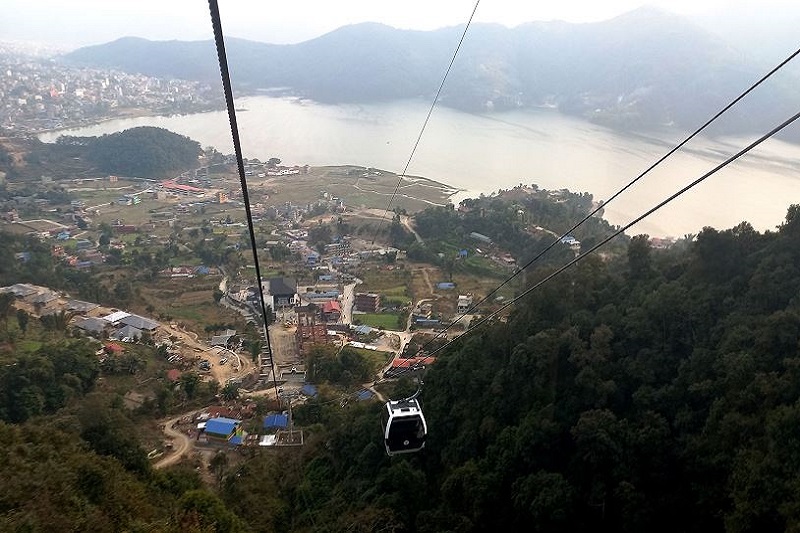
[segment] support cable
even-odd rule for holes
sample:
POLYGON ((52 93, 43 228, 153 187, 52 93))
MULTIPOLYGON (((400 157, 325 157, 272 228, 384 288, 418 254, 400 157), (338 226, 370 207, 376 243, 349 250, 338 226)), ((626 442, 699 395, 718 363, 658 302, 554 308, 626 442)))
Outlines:
POLYGON ((800 111, 732 156, 650 209, 592 247, 584 254, 578 256, 527 289, 494 312, 478 321, 473 327, 431 352, 431 356, 443 350, 476 328, 484 324, 515 303, 590 255, 629 228, 638 223, 699 184, 717 172, 738 159, 800 118, 800 111))
POLYGON ((427 342, 422 348, 423 349, 438 338, 443 335, 452 327, 487 301, 506 285, 536 262, 555 246, 560 243, 563 238, 569 235, 612 202, 703 131, 756 88, 800 54, 800 49, 797 49, 733 100, 725 106, 681 142, 667 152, 603 203, 592 210, 573 226, 554 240, 544 249, 492 290, 488 294, 472 305, 464 312, 427 342))
POLYGON ((274 361, 272 352, 268 326, 268 316, 262 282, 258 252, 249 198, 248 188, 245 176, 244 165, 229 71, 224 42, 224 38, 217 0, 209 0, 209 6, 223 87, 230 126, 246 215, 257 280, 259 298, 263 322, 263 333, 269 355, 273 379, 272 379, 277 401, 280 402, 274 361))
POLYGON ((457 57, 481 0, 476 0, 475 4, 446 70, 429 109, 423 123, 403 170, 398 179, 397 183, 380 220, 372 240, 373 245, 382 226, 388 212, 398 192, 403 179, 406 175, 418 147, 420 143, 428 123, 436 106, 448 76, 457 57))

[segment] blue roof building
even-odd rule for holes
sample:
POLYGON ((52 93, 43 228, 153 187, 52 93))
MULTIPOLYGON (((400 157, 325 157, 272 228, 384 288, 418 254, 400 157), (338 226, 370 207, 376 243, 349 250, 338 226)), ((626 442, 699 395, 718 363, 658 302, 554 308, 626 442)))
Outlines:
POLYGON ((214 439, 227 441, 233 436, 240 422, 239 420, 222 417, 212 418, 206 422, 205 432, 208 437, 214 439))
POLYGON ((362 401, 371 399, 373 397, 373 393, 366 389, 362 389, 357 395, 357 397, 358 401, 362 401))
POLYGON ((305 384, 301 389, 301 393, 306 396, 313 397, 317 395, 317 390, 315 386, 310 384, 305 384))
POLYGON ((288 427, 288 415, 284 414, 272 414, 265 417, 263 424, 264 429, 271 429, 278 428, 282 429, 288 427))

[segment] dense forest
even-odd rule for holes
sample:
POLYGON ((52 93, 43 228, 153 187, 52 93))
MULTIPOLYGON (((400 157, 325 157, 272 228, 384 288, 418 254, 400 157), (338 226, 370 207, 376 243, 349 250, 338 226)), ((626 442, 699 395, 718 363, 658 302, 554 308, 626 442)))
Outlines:
POLYGON ((55 144, 62 146, 85 147, 85 157, 94 164, 97 171, 125 176, 162 178, 166 174, 193 168, 201 151, 200 144, 187 137, 169 131, 163 128, 151 127, 137 127, 120 132, 93 137, 60 136, 55 144))
MULTIPOLYGON (((471 249, 484 245, 470 236, 474 232, 484 235, 503 250, 512 254, 520 266, 526 264, 553 243, 554 237, 565 233, 593 210, 593 196, 588 193, 573 193, 565 190, 554 192, 539 189, 535 185, 528 188, 517 188, 499 191, 496 195, 464 200, 457 211, 448 207, 432 207, 414 215, 415 226, 424 243, 417 243, 409 233, 402 231, 402 227, 396 219, 390 228, 390 236, 394 244, 407 249, 410 258, 441 265, 446 271, 459 266, 447 264, 454 251, 464 248, 471 249), (438 253, 446 253, 443 261, 438 253)), ((586 250, 617 230, 601 217, 591 217, 572 234, 586 250)), ((560 265, 575 257, 568 245, 558 245, 541 258, 537 264, 560 265)), ((624 252, 626 237, 622 237, 608 244, 613 251, 624 252)))
MULTIPOLYGON (((473 332, 442 354, 426 374, 422 400, 429 427, 428 447, 417 455, 387 458, 380 438, 379 403, 324 395, 295 410, 295 422, 306 430, 307 442, 301 449, 257 453, 218 473, 215 488, 205 488, 191 468, 151 471, 135 441, 135 424, 119 408, 99 401, 91 386, 97 372, 81 358, 80 344, 61 343, 47 347, 29 359, 38 364, 52 352, 52 372, 43 384, 63 383, 67 388, 40 387, 41 407, 25 423, 5 412, 10 424, 0 424, 0 474, 6 481, 0 491, 0 530, 327 531, 465 532, 476 531, 792 531, 800 528, 800 275, 800 206, 792 206, 778 231, 758 233, 746 222, 724 232, 706 227, 696 238, 666 250, 652 249, 646 236, 633 237, 617 257, 591 255, 520 302, 511 316, 473 332)), ((340 371, 320 352, 320 378, 340 371)), ((28 367, 4 370, 5 379, 35 379, 24 373, 28 367)), ((546 265, 527 277, 532 284, 551 271, 546 265)), ((397 385, 412 391, 412 382, 397 385)))

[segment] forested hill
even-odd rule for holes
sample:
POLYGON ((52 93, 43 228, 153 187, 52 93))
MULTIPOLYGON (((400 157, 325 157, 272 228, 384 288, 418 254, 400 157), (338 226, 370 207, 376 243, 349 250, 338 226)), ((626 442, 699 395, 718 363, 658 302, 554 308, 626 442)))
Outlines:
POLYGON ((67 146, 85 149, 85 157, 95 165, 95 170, 105 173, 144 177, 162 177, 168 173, 185 170, 196 166, 201 150, 199 143, 187 137, 172 132, 163 128, 151 127, 137 127, 120 132, 94 137, 61 136, 55 143, 60 146, 67 146))
MULTIPOLYGON (((619 257, 589 256, 521 301, 509 318, 474 331, 440 355, 427 372, 421 397, 429 429, 428 446, 418 454, 387 458, 380 435, 379 401, 343 401, 341 394, 320 383, 320 395, 292 411, 307 438, 302 448, 256 452, 219 473, 214 489, 204 487, 193 467, 153 471, 134 439, 143 420, 129 418, 119 403, 98 395, 91 349, 84 340, 53 337, 30 354, 15 346, 13 319, 0 315, 2 404, 0 411, 0 530, 139 531, 341 531, 448 532, 517 531, 558 532, 767 532, 800 530, 800 206, 794 205, 777 232, 757 233, 747 222, 723 231, 708 228, 666 250, 652 249, 646 236, 633 237, 619 257)), ((551 271, 547 268, 528 274, 530 284, 551 271)), ((400 383, 397 395, 414 388, 411 383, 400 383)), ((25 273, 6 270, 13 281, 25 273)))
MULTIPOLYGON (((282 488, 267 505, 275 510, 292 501, 301 528, 340 530, 351 525, 360 532, 379 526, 391 531, 641 531, 660 532, 785 531, 800 528, 800 442, 797 438, 800 416, 800 207, 794 206, 779 231, 760 235, 746 223, 724 232, 706 228, 692 241, 665 251, 651 249, 645 236, 633 238, 625 258, 607 263, 593 256, 531 295, 508 321, 472 334, 428 370, 422 397, 431 435, 426 450, 416 456, 387 459, 376 433, 379 405, 350 407, 349 417, 335 404, 320 402, 297 410, 297 422, 305 425, 320 422, 334 428, 304 466, 302 479, 282 488)), ((276 463, 263 458, 248 465, 228 484, 229 502, 243 516, 263 522, 277 515, 236 503, 274 480, 280 486, 282 472, 276 463)))
MULTIPOLYGON (((541 22, 525 24, 511 29, 491 24, 472 25, 441 96, 442 104, 470 111, 482 111, 546 105, 611 126, 634 130, 674 123, 692 129, 741 92, 773 65, 759 65, 684 18, 646 7, 607 21, 588 24, 541 22)), ((295 45, 272 45, 228 37, 226 43, 235 89, 283 88, 297 95, 332 103, 354 102, 358 103, 433 96, 463 28, 453 27, 427 32, 400 30, 372 22, 344 27, 323 36, 295 45)), ((125 38, 107 44, 82 48, 63 58, 72 63, 115 68, 157 76, 175 77, 219 84, 219 74, 213 42, 154 42, 136 38, 125 38)), ((747 105, 733 109, 717 127, 720 132, 760 131, 789 115, 800 102, 793 79, 785 77, 780 82, 771 82, 749 97, 747 105)))

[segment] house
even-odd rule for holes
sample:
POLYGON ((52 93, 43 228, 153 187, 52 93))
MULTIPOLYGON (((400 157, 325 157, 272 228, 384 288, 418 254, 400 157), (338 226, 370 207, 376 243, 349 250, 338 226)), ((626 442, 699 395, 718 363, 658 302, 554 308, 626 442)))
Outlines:
POLYGON ((235 434, 237 429, 241 423, 240 420, 223 417, 210 418, 206 423, 204 432, 210 442, 227 443, 235 434))
POLYGON ((100 318, 90 317, 81 318, 74 323, 74 326, 90 334, 97 336, 103 333, 109 325, 110 323, 100 318))
POLYGON ((129 315, 118 321, 127 326, 131 326, 140 330, 144 330, 150 332, 154 331, 159 325, 159 323, 155 321, 136 315, 129 315))
POLYGON ((384 377, 391 378, 412 374, 423 370, 425 366, 435 362, 435 358, 430 356, 426 357, 396 358, 392 360, 391 367, 384 372, 384 377))
POLYGON ((87 313, 99 307, 99 304, 77 300, 71 299, 67 301, 67 311, 83 314, 87 313))
POLYGON ((561 238, 560 241, 562 244, 566 244, 571 249, 578 252, 580 251, 581 243, 571 235, 568 235, 561 238))
POLYGON ((126 317, 130 316, 130 314, 126 312, 120 311, 115 311, 108 315, 101 317, 101 319, 111 324, 116 324, 126 317))
POLYGON ((16 298, 24 298, 38 293, 38 289, 30 285, 26 284, 14 284, 14 285, 3 287, 0 291, 4 293, 8 292, 13 294, 16 298))
POLYGON ((459 295, 457 303, 457 311, 459 314, 463 314, 467 312, 471 308, 473 301, 472 295, 459 295))
POLYGON ((341 318, 341 306, 338 300, 330 300, 322 303, 321 309, 322 315, 323 320, 327 322, 338 322, 341 318))
POLYGON ((227 329, 221 334, 212 336, 210 344, 213 348, 215 346, 228 347, 230 343, 232 338, 236 335, 236 330, 227 329))
POLYGON ((357 400, 360 401, 365 401, 371 399, 374 395, 370 390, 366 389, 363 389, 357 393, 357 400))
POLYGON ((380 295, 373 293, 356 293, 354 300, 354 307, 356 311, 368 312, 372 313, 377 312, 380 306, 380 295))
POLYGON ((37 294, 31 297, 27 298, 28 301, 38 307, 42 307, 58 299, 58 295, 48 290, 37 294))
POLYGON ((269 298, 269 303, 274 311, 279 308, 292 307, 299 303, 299 298, 297 291, 296 282, 290 278, 279 277, 277 278, 271 278, 267 281, 269 298))
POLYGON ((88 240, 82 239, 76 241, 76 250, 81 251, 79 250, 84 250, 93 249, 95 246, 95 244, 88 240))
POLYGON ((487 244, 491 244, 492 242, 491 238, 477 232, 470 232, 469 237, 480 242, 487 244))
POLYGON ((143 331, 139 329, 132 326, 125 326, 113 332, 109 336, 110 339, 126 342, 136 342, 141 339, 143 335, 143 331))

